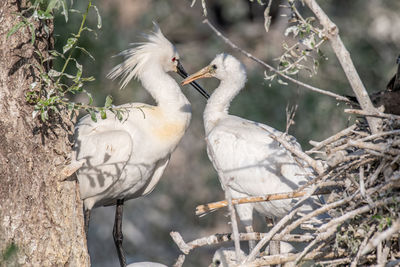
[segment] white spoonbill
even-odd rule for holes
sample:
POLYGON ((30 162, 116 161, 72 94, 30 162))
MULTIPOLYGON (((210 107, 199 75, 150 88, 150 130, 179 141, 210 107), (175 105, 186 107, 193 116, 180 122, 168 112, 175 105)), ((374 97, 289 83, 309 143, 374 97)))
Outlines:
MULTIPOLYGON (((187 76, 179 62, 179 56, 174 46, 165 38, 157 25, 154 32, 147 36, 147 41, 121 53, 125 57, 125 61, 116 67, 107 76, 114 79, 122 75, 122 88, 134 77, 140 80, 144 88, 149 92, 156 102, 156 106, 140 103, 129 103, 116 108, 126 108, 125 118, 121 122, 111 112, 107 112, 107 119, 98 118, 98 122, 93 122, 89 116, 83 117, 76 126, 75 135, 75 149, 76 159, 72 165, 82 164, 77 173, 81 196, 86 211, 85 226, 88 227, 90 209, 105 205, 117 205, 113 234, 121 266, 126 266, 125 258, 122 247, 122 214, 124 201, 149 194, 154 188, 160 179, 169 161, 171 153, 174 151, 185 132, 191 119, 191 105, 176 82, 167 72, 174 71, 185 77, 187 76)), ((201 88, 196 87, 203 95, 208 96, 201 88)))
MULTIPOLYGON (((218 177, 226 180, 234 198, 255 196, 292 191, 308 181, 313 174, 309 168, 305 167, 297 160, 278 142, 273 139, 270 135, 282 135, 281 132, 269 126, 228 114, 230 103, 244 86, 246 81, 246 73, 244 65, 231 55, 225 54, 219 54, 209 65, 186 78, 182 83, 184 85, 197 79, 208 77, 214 77, 220 80, 220 84, 208 100, 203 116, 206 138, 208 139, 207 146, 208 155, 215 168, 220 170, 224 177, 218 177)), ((292 200, 275 201, 238 205, 236 207, 239 217, 247 232, 252 232, 253 208, 266 217, 274 219, 283 217, 290 211, 296 201, 292 200)), ((299 149, 302 149, 293 136, 286 136, 288 140, 299 149)), ((303 210, 311 210, 315 203, 308 203, 303 210)), ((254 247, 254 242, 250 242, 250 248, 254 247)))

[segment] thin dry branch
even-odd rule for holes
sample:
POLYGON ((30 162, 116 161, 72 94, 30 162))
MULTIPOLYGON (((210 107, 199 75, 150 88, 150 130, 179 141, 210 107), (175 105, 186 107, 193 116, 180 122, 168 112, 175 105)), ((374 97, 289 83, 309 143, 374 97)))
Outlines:
POLYGON ((291 77, 284 74, 260 59, 254 56, 236 45, 219 31, 218 31, 212 23, 207 19, 206 19, 202 22, 206 24, 216 33, 217 37, 218 36, 222 39, 230 46, 234 49, 237 50, 249 58, 260 64, 269 70, 294 83, 299 85, 312 91, 335 98, 335 99, 340 100, 346 102, 351 102, 349 99, 343 96, 336 94, 332 92, 321 89, 299 81, 291 77))
POLYGON ((309 198, 311 194, 313 194, 316 188, 315 185, 306 196, 299 200, 289 213, 281 219, 279 221, 268 233, 266 236, 261 239, 246 258, 242 263, 247 263, 255 259, 256 256, 264 245, 268 243, 281 228, 286 225, 286 223, 292 219, 301 207, 302 202, 309 198))
MULTIPOLYGON (((364 111, 374 114, 379 112, 373 105, 365 88, 355 68, 348 51, 344 45, 340 37, 338 27, 335 25, 321 8, 315 0, 304 0, 304 2, 311 10, 316 16, 319 20, 325 31, 325 35, 329 38, 331 45, 340 63, 355 94, 360 105, 364 111)), ((367 120, 370 127, 372 133, 377 133, 379 130, 381 124, 381 120, 372 117, 368 117, 367 120)))
POLYGON ((322 141, 318 142, 310 141, 309 143, 315 147, 308 151, 305 153, 311 153, 315 152, 320 149, 329 144, 336 141, 352 132, 356 127, 356 125, 354 124, 349 127, 326 139, 322 141))
MULTIPOLYGON (((232 204, 235 205, 249 203, 263 202, 267 201, 288 199, 304 197, 309 192, 305 191, 294 191, 292 192, 270 194, 263 196, 232 199, 232 204)), ((223 200, 221 201, 215 202, 197 206, 195 211, 196 215, 200 216, 206 213, 228 206, 227 200, 223 200)), ((322 195, 331 193, 334 187, 330 186, 329 187, 321 188, 311 195, 322 195)))
POLYGON ((366 254, 373 249, 380 243, 385 240, 391 237, 393 234, 398 233, 400 232, 400 219, 397 219, 390 228, 378 234, 370 240, 370 241, 364 249, 363 249, 361 254, 364 255, 366 254))
MULTIPOLYGON (((199 238, 186 243, 178 232, 171 232, 170 234, 172 238, 181 251, 185 254, 189 254, 191 250, 200 247, 218 244, 226 242, 230 242, 234 241, 232 233, 219 234, 215 234, 210 236, 199 238)), ((273 237, 272 240, 290 242, 308 242, 312 241, 315 237, 311 235, 288 234, 279 239, 273 237)), ((239 233, 239 240, 241 241, 260 240, 266 236, 266 233, 257 233, 239 233)))
POLYGON ((351 146, 357 147, 363 149, 367 149, 376 151, 384 153, 388 153, 395 156, 400 154, 400 150, 398 149, 391 148, 386 144, 375 144, 367 142, 363 142, 358 140, 349 140, 348 143, 351 146))
POLYGON ((374 232, 376 228, 376 226, 374 225, 372 225, 366 236, 363 241, 360 245, 359 249, 356 256, 353 260, 350 267, 356 267, 361 256, 362 251, 367 244, 367 243, 374 232))
MULTIPOLYGON (((282 144, 286 149, 299 158, 303 160, 310 166, 319 174, 317 175, 322 175, 325 171, 324 167, 322 166, 321 162, 315 160, 302 151, 296 148, 283 138, 280 136, 272 134, 274 133, 269 132, 270 133, 270 137, 282 144)), ((266 129, 262 128, 265 130, 268 132, 266 129)))
MULTIPOLYGON (((290 253, 286 254, 283 254, 267 256, 264 256, 249 263, 241 264, 240 267, 247 267, 264 266, 273 265, 284 264, 289 262, 293 262, 300 254, 300 253, 296 254, 290 253)), ((307 260, 314 260, 321 259, 325 260, 334 259, 338 257, 339 256, 343 256, 344 254, 343 252, 339 254, 339 255, 332 252, 330 253, 326 253, 317 251, 309 254, 305 257, 302 259, 307 260)))
POLYGON ((326 231, 337 226, 338 225, 350 219, 351 219, 360 214, 367 212, 372 209, 384 205, 391 203, 400 201, 400 197, 390 197, 379 201, 375 201, 372 205, 368 204, 356 209, 346 213, 343 215, 332 220, 320 227, 320 229, 319 229, 321 232, 326 231))
POLYGON ((181 256, 180 254, 174 265, 172 266, 175 267, 182 267, 183 264, 185 260, 185 255, 182 254, 181 256))
POLYGON ((368 117, 385 118, 393 120, 399 120, 400 118, 400 116, 398 115, 384 113, 377 111, 373 113, 370 111, 354 109, 344 109, 344 112, 349 114, 362 115, 368 117))

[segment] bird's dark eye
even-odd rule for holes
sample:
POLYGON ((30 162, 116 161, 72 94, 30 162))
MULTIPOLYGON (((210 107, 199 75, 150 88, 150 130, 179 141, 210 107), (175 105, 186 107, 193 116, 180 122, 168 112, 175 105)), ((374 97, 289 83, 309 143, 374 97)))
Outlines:
MULTIPOLYGON (((215 263, 216 266, 220 266, 221 263, 220 260, 216 260, 215 263)), ((215 66, 214 64, 213 66, 215 66)))
POLYGON ((217 67, 214 63, 212 66, 212 69, 216 70, 217 68, 217 67))
POLYGON ((177 60, 176 57, 173 57, 172 60, 172 62, 175 62, 177 60))

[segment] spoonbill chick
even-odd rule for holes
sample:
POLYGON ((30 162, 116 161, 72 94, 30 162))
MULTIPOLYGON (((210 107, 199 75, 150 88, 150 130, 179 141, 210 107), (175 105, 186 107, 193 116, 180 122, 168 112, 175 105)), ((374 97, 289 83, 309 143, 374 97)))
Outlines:
MULTIPOLYGON (((240 262, 236 258, 235 248, 233 247, 222 247, 215 251, 215 252, 212 259, 212 263, 208 266, 211 267, 229 267, 238 266, 240 262)), ((295 248, 287 242, 281 241, 280 242, 281 253, 287 254, 288 253, 293 253, 295 252, 295 248)), ((242 251, 244 250, 240 250, 240 255, 241 259, 245 258, 247 255, 242 251)), ((291 267, 295 265, 288 263, 290 264, 284 264, 283 267, 291 267)), ((268 245, 266 249, 266 250, 269 249, 268 245)))
POLYGON ((208 266, 211 267, 230 267, 237 266, 240 262, 242 258, 243 260, 246 256, 246 255, 241 249, 240 251, 240 255, 241 259, 237 259, 236 258, 235 248, 233 247, 222 247, 215 251, 215 252, 212 259, 212 263, 208 266))
MULTIPOLYGON (((288 192, 296 189, 307 181, 313 175, 311 170, 300 163, 278 142, 273 139, 271 135, 279 136, 284 134, 269 126, 232 115, 228 114, 230 103, 244 86, 246 81, 246 73, 244 65, 230 54, 219 54, 209 65, 186 78, 182 83, 184 85, 201 78, 214 77, 220 80, 219 86, 213 93, 207 103, 203 116, 207 146, 208 155, 215 168, 219 170, 224 177, 219 177, 221 184, 225 180, 230 190, 233 198, 260 196, 268 194, 288 192)), ((265 216, 272 219, 281 218, 289 212, 297 201, 291 200, 278 200, 274 201, 237 205, 236 209, 239 217, 247 232, 253 232, 252 222, 253 218, 253 209, 265 216)), ((284 137, 299 149, 302 149, 293 136, 284 137)), ((251 241, 249 245, 251 250, 255 243, 251 241)), ((306 209, 311 210, 312 202, 306 209)))
MULTIPOLYGON (((108 77, 114 79, 122 75, 122 83, 121 88, 126 86, 132 78, 137 78, 158 104, 154 106, 141 103, 130 103, 115 107, 126 110, 125 117, 121 122, 113 113, 107 111, 107 118, 102 120, 98 114, 98 122, 94 122, 89 116, 83 117, 76 126, 74 151, 77 157, 72 165, 81 165, 77 172, 81 196, 84 202, 85 214, 85 226, 87 230, 89 220, 90 210, 96 207, 107 205, 116 205, 116 211, 113 234, 121 266, 127 266, 122 246, 122 218, 124 201, 149 194, 159 181, 169 161, 171 154, 175 149, 188 127, 191 117, 191 105, 174 79, 167 73, 172 71, 177 72, 182 76, 187 76, 179 60, 179 56, 173 44, 165 38, 158 26, 155 24, 155 31, 147 37, 147 41, 121 53, 125 57, 125 61, 111 70, 108 77)), ((196 85, 194 85, 198 91, 207 96, 206 92, 196 85)))

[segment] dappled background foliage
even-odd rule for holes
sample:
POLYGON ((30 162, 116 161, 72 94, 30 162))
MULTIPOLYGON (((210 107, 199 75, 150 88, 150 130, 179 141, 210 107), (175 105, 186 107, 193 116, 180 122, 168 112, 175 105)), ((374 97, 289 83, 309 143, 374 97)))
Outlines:
MULTIPOLYGON (((113 95, 114 105, 129 102, 152 102, 151 98, 141 87, 139 82, 133 81, 123 90, 119 90, 118 81, 110 81, 104 77, 112 67, 120 62, 121 58, 111 57, 128 48, 129 43, 141 41, 140 33, 151 31, 153 21, 158 22, 163 32, 177 47, 186 70, 191 73, 206 65, 217 53, 228 52, 243 61, 247 68, 248 80, 246 87, 234 101, 229 111, 234 114, 270 125, 281 130, 285 130, 286 118, 285 109, 287 105, 298 105, 295 121, 289 132, 301 142, 304 149, 309 148, 308 140, 321 140, 335 133, 349 124, 350 119, 342 112, 344 105, 340 105, 332 98, 314 93, 293 84, 285 85, 264 80, 264 68, 234 51, 216 36, 201 22, 204 18, 200 0, 191 8, 191 1, 148 1, 98 0, 96 4, 102 16, 102 29, 84 34, 79 43, 94 55, 95 61, 76 50, 76 58, 84 67, 84 76, 94 76, 97 80, 87 85, 97 104, 102 106, 107 95, 113 95)), ((180 252, 168 234, 172 230, 179 231, 186 240, 219 232, 229 232, 228 219, 224 210, 199 218, 194 215, 195 205, 223 199, 223 194, 216 174, 206 156, 202 118, 205 100, 189 87, 183 87, 184 91, 192 103, 193 115, 191 126, 174 154, 161 182, 149 196, 126 203, 124 213, 124 245, 128 261, 151 260, 171 265, 180 252)), ((373 92, 384 89, 395 70, 395 61, 400 50, 400 19, 398 15, 400 4, 397 0, 379 1, 345 0, 335 1, 320 2, 323 9, 339 27, 341 36, 368 91, 373 92)), ((267 62, 276 66, 278 57, 283 53, 282 41, 293 42, 290 37, 283 36, 290 16, 289 10, 279 7, 280 1, 274 1, 271 9, 272 21, 268 34, 264 28, 264 7, 254 1, 220 0, 207 2, 208 17, 222 32, 238 45, 267 62)), ((111 232, 114 218, 114 207, 93 209, 88 244, 93 266, 113 266, 118 264, 111 232)), ((346 78, 337 60, 327 44, 320 48, 328 60, 321 59, 317 76, 311 77, 305 72, 298 74, 296 78, 313 85, 340 94, 353 94, 346 78)), ((71 12, 68 24, 61 15, 55 19, 56 48, 62 49, 70 32, 76 32, 80 22, 79 15, 71 12)), ((204 266, 209 263, 215 247, 197 249, 185 260, 185 266, 204 266)), ((217 86, 217 80, 200 81, 209 92, 217 86)), ((86 1, 74 1, 74 9, 85 10, 86 1)), ((97 22, 97 16, 94 12, 87 18, 94 29, 97 22)), ((255 229, 265 227, 264 222, 260 219, 255 229)), ((88 101, 83 96, 77 96, 79 101, 88 101)), ((172 74, 179 81, 179 76, 172 74)))

